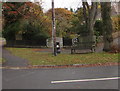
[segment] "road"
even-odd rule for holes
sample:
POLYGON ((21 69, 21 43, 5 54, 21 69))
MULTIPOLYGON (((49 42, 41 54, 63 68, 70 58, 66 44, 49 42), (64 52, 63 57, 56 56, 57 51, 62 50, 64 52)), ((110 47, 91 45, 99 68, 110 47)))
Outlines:
POLYGON ((119 77, 118 74, 118 66, 100 66, 98 67, 89 67, 71 68, 50 68, 32 69, 2 69, 2 77, 3 75, 2 81, 3 89, 118 89, 118 79, 114 77, 119 77), (56 81, 64 81, 59 83, 53 83, 56 81), (67 80, 69 82, 63 82, 67 80), (71 79, 74 82, 70 82, 71 79), (77 81, 74 81, 75 80, 77 81))

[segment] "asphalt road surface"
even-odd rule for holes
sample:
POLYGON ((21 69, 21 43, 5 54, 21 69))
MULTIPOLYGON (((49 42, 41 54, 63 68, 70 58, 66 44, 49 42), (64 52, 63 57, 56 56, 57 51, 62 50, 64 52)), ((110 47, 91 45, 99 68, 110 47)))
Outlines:
POLYGON ((118 71, 118 66, 102 66, 100 67, 89 67, 71 68, 52 68, 34 69, 2 69, 2 85, 3 89, 118 89, 118 78, 119 80, 118 71))

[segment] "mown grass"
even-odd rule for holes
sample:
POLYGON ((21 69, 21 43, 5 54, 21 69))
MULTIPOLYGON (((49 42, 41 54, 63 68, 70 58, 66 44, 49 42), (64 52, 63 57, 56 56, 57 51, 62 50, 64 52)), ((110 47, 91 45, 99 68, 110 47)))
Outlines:
POLYGON ((23 58, 29 60, 29 63, 32 65, 61 65, 76 64, 92 64, 101 63, 114 62, 118 62, 118 56, 120 56, 120 54, 116 53, 117 54, 111 53, 107 53, 103 52, 101 53, 97 53, 81 54, 60 54, 57 56, 56 57, 51 54, 53 53, 34 52, 32 48, 5 48, 10 51, 15 55, 23 58))

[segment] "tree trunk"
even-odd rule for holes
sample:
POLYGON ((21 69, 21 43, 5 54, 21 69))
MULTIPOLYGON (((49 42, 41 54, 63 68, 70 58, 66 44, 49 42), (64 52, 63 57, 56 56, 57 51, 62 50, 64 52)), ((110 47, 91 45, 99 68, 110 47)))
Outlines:
POLYGON ((103 23, 103 30, 104 30, 103 34, 104 42, 104 46, 103 51, 110 51, 112 46, 113 39, 112 34, 113 30, 111 16, 111 2, 101 2, 101 12, 103 23))
POLYGON ((98 2, 92 2, 92 4, 90 7, 89 5, 86 1, 85 3, 84 0, 83 0, 82 5, 83 3, 83 13, 86 27, 86 31, 87 31, 89 36, 91 36, 91 40, 95 39, 93 38, 94 34, 94 27, 96 19, 98 12, 98 2))

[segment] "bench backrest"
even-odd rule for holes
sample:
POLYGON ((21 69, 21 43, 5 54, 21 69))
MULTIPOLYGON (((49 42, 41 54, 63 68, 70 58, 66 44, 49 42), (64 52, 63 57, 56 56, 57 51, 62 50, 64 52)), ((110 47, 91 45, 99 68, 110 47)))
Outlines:
POLYGON ((90 37, 92 36, 82 36, 81 38, 81 36, 73 40, 73 47, 75 47, 79 49, 88 49, 95 45, 96 43, 96 36, 90 37))

